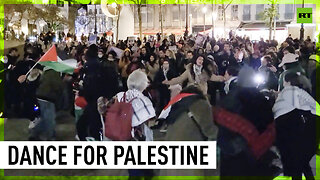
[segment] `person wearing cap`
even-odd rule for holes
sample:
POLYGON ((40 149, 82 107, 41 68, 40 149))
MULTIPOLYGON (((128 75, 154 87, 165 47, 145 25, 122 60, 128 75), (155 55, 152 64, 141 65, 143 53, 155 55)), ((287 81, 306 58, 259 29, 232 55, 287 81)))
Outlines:
POLYGON ((291 72, 296 73, 298 72, 302 74, 302 75, 306 75, 305 71, 300 64, 298 60, 298 55, 292 53, 288 53, 283 56, 282 61, 279 65, 280 69, 282 67, 284 70, 284 72, 280 74, 278 88, 279 92, 280 91, 284 88, 283 83, 285 75, 291 72))

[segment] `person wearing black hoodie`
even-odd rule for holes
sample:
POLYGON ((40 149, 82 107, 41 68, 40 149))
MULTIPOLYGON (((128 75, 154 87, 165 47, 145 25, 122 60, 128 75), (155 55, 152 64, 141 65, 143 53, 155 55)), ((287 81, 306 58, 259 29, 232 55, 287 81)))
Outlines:
POLYGON ((87 61, 84 67, 83 92, 84 97, 87 102, 87 106, 86 106, 82 115, 77 123, 77 130, 80 141, 85 141, 88 137, 92 137, 96 140, 101 140, 100 133, 102 126, 99 113, 97 109, 97 99, 102 96, 109 99, 113 97, 118 91, 113 86, 118 84, 114 80, 114 78, 108 77, 107 72, 109 71, 104 71, 101 65, 98 61, 98 47, 93 44, 88 49, 86 53, 86 57, 87 61))

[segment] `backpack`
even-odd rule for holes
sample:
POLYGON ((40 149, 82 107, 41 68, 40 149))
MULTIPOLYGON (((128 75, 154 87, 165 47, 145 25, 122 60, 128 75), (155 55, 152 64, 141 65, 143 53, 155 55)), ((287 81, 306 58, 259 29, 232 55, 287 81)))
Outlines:
POLYGON ((120 102, 115 101, 115 103, 111 105, 106 114, 105 119, 104 127, 105 131, 104 133, 106 137, 112 140, 117 141, 124 141, 132 139, 131 131, 132 129, 132 118, 134 111, 132 107, 131 103, 135 98, 134 98, 128 102, 126 102, 126 94, 125 92, 123 96, 120 101, 120 102))

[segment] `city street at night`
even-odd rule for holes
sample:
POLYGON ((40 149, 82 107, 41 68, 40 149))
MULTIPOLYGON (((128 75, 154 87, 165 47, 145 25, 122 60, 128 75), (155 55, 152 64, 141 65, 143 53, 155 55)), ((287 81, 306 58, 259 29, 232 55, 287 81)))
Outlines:
MULTIPOLYGON (((1 36, 4 41, 4 52, 1 56, 1 82, 4 92, 1 115, 4 120, 4 141, 10 141, 9 149, 0 149, 0 157, 8 158, 9 165, 4 158, 0 168, 4 168, 4 176, 43 176, 93 176, 135 179, 180 178, 191 176, 195 178, 230 180, 270 180, 274 179, 313 180, 320 179, 320 168, 316 166, 320 146, 319 113, 320 88, 316 88, 316 78, 320 65, 320 13, 318 4, 296 0, 292 3, 268 0, 254 4, 230 0, 191 2, 175 2, 163 1, 159 3, 137 0, 126 2, 98 0, 86 3, 74 1, 50 0, 42 3, 24 0, 19 4, 5 3, 1 36), (59 161, 50 161, 57 149, 59 161), (76 153, 79 148, 84 148, 84 154, 76 153), (77 163, 82 157, 85 161, 77 163), (112 160, 107 158, 113 153, 112 160), (35 162, 38 157, 40 165, 35 162), (33 148, 30 154, 28 148, 33 148)), ((8 147, 0 143, 1 148, 8 147)))

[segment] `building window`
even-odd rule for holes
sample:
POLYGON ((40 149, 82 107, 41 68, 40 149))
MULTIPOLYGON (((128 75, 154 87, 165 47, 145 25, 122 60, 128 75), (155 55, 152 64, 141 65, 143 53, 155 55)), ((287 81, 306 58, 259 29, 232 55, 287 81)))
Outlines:
POLYGON ((231 16, 232 20, 238 20, 238 5, 232 5, 232 9, 231 16))
POLYGON ((263 20, 263 14, 264 8, 264 4, 257 4, 256 7, 256 20, 263 20))
POLYGON ((244 5, 243 8, 243 21, 249 21, 251 18, 251 5, 244 5))
POLYGON ((218 9, 218 20, 223 20, 223 10, 222 6, 219 6, 218 9))
POLYGON ((153 11, 152 13, 150 9, 149 8, 147 15, 147 21, 148 23, 152 23, 153 21, 153 11))
POLYGON ((174 5, 172 11, 172 20, 175 21, 179 21, 179 11, 178 6, 174 5))
POLYGON ((285 19, 293 19, 294 12, 294 8, 293 4, 285 4, 285 19))
POLYGON ((189 8, 192 9, 192 13, 190 14, 192 14, 192 18, 196 20, 194 21, 197 21, 198 13, 197 8, 194 6, 192 6, 189 8), (192 7, 193 8, 191 8, 191 7, 192 7))
POLYGON ((185 5, 181 5, 180 9, 181 13, 180 17, 181 15, 181 19, 179 20, 184 21, 185 21, 186 17, 186 11, 185 7, 186 9, 185 5))
POLYGON ((141 9, 141 19, 142 23, 147 23, 147 7, 146 6, 142 6, 141 9))
POLYGON ((93 15, 93 12, 91 8, 89 11, 89 15, 93 15))

